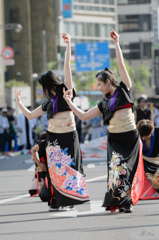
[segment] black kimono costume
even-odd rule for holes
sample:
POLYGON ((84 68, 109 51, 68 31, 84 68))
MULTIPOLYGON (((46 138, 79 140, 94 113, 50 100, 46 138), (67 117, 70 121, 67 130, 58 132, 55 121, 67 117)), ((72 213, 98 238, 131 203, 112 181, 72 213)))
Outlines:
POLYGON ((112 118, 114 113, 118 110, 125 107, 132 107, 132 113, 134 109, 132 97, 132 87, 129 91, 127 87, 122 81, 119 86, 114 93, 112 97, 108 94, 98 105, 99 109, 103 115, 104 123, 108 125, 109 135, 108 133, 107 148, 107 169, 108 173, 107 184, 107 188, 103 205, 108 210, 114 211, 118 208, 127 206, 131 204, 135 205, 139 198, 142 191, 143 179, 143 175, 144 173, 143 168, 142 149, 142 145, 138 132, 134 121, 134 117, 133 113, 128 116, 119 118, 112 118))
POLYGON ((64 84, 61 87, 61 94, 56 94, 56 96, 51 99, 46 100, 42 105, 42 110, 47 112, 47 116, 49 123, 47 133, 46 149, 47 159, 47 164, 49 175, 48 181, 49 183, 49 200, 48 204, 53 208, 57 208, 61 206, 67 206, 81 204, 85 202, 89 201, 89 197, 84 175, 82 161, 82 156, 77 132, 75 127, 75 123, 74 116, 69 118, 63 119, 54 119, 53 116, 55 113, 60 112, 71 111, 70 107, 66 102, 63 97, 63 87, 67 89, 64 84))

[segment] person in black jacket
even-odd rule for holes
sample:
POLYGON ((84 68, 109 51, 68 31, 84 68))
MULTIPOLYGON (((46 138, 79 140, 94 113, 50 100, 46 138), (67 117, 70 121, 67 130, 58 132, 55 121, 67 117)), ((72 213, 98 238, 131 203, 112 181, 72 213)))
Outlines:
POLYGON ((136 124, 141 120, 146 119, 150 120, 154 122, 153 115, 153 114, 150 108, 147 107, 147 98, 145 96, 141 96, 138 100, 138 105, 140 106, 136 109, 135 114, 135 120, 136 124))

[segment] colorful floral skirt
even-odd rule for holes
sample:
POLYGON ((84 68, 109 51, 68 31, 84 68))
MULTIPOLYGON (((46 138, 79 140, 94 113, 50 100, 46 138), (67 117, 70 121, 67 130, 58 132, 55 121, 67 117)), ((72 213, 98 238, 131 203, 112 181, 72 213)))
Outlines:
POLYGON ((84 175, 83 171, 82 160, 82 156, 78 139, 78 136, 76 131, 65 133, 54 133, 47 131, 47 147, 46 145, 47 163, 48 169, 51 186, 49 203, 52 207, 56 207, 74 205, 81 204, 85 202, 89 201, 89 197, 84 175))
POLYGON ((126 132, 120 133, 109 133, 108 137, 107 148, 107 167, 108 173, 107 186, 107 190, 104 201, 103 206, 108 210, 114 211, 118 208, 132 204, 135 205, 139 199, 140 195, 142 191, 144 175, 144 171, 142 153, 142 144, 139 138, 137 129, 126 132))

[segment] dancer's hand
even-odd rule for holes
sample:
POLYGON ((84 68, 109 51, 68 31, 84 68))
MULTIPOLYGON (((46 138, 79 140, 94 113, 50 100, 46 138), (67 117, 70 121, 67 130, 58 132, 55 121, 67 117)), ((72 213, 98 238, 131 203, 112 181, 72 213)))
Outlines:
POLYGON ((45 164, 39 161, 38 163, 38 167, 41 169, 39 170, 46 171, 46 167, 45 164))
POLYGON ((119 36, 112 28, 112 32, 111 30, 110 35, 114 43, 118 43, 119 41, 119 36))
POLYGON ((63 90, 64 95, 63 96, 66 101, 66 102, 70 102, 71 101, 72 91, 73 90, 67 90, 66 92, 64 87, 63 90))
POLYGON ((21 90, 19 91, 18 92, 16 88, 15 90, 15 98, 17 103, 20 102, 21 90))
POLYGON ((66 43, 69 44, 70 44, 70 39, 71 41, 70 35, 66 33, 63 33, 62 36, 66 43))

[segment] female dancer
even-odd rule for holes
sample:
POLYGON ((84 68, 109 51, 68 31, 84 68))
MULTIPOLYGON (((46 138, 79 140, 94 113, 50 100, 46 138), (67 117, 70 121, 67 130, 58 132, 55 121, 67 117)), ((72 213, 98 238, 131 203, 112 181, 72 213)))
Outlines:
POLYGON ((143 144, 143 149, 144 169, 145 172, 144 177, 144 186, 140 199, 144 200, 151 199, 155 199, 159 198, 159 127, 154 127, 154 125, 152 121, 148 120, 142 120, 138 122, 137 127, 138 130, 143 144))
MULTIPOLYGON (((72 79, 70 65, 71 48, 70 45, 70 36, 64 32, 63 37, 67 44, 64 70, 65 76, 65 80, 64 85, 60 80, 55 74, 51 71, 46 72, 39 77, 39 82, 42 86, 44 93, 48 99, 40 106, 33 111, 32 112, 25 108, 25 106, 21 103, 20 98, 21 91, 15 93, 17 103, 19 107, 28 119, 32 119, 37 117, 47 112, 47 116, 49 123, 47 132, 46 147, 48 169, 51 181, 51 196, 49 200, 49 206, 51 203, 51 211, 57 210, 62 207, 79 204, 89 201, 89 198, 84 176, 83 174, 82 157, 77 132, 75 126, 75 122, 73 113, 63 97, 63 88, 68 89, 66 88, 72 89, 72 79)), ((73 97, 71 96, 72 100, 74 97, 74 91, 73 93, 73 97)))
POLYGON ((81 120, 87 120, 99 116, 103 113, 104 123, 109 125, 108 128, 109 132, 108 139, 107 157, 108 165, 108 186, 103 205, 108 210, 115 211, 118 207, 120 212, 124 212, 128 213, 132 211, 132 203, 134 206, 140 197, 143 175, 142 144, 139 137, 134 120, 134 115, 133 113, 134 109, 132 97, 132 84, 124 64, 122 53, 119 44, 119 36, 113 29, 111 32, 111 37, 115 45, 117 61, 120 74, 122 80, 119 85, 112 72, 107 68, 96 75, 96 80, 98 88, 106 97, 94 107, 88 111, 84 112, 76 107, 71 101, 71 90, 66 91, 64 90, 64 98, 70 107, 81 120))

